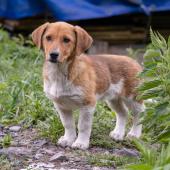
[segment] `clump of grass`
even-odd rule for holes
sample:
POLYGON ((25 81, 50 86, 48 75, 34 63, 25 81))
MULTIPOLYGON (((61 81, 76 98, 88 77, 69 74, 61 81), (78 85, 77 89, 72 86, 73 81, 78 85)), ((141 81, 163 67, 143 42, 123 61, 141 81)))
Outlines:
POLYGON ((47 121, 38 121, 37 127, 40 134, 40 135, 49 139, 54 143, 56 143, 59 137, 62 136, 63 132, 63 130, 64 130, 60 120, 56 115, 54 115, 49 117, 45 120, 47 121))
POLYGON ((12 140, 12 136, 10 134, 6 134, 0 141, 0 146, 5 147, 9 147, 11 144, 12 140))

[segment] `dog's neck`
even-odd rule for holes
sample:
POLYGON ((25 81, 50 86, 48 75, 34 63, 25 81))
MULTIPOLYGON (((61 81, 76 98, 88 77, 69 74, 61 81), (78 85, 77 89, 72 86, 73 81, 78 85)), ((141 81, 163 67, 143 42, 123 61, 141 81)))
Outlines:
POLYGON ((44 72, 46 76, 50 79, 55 80, 53 79, 57 79, 57 77, 62 77, 66 80, 68 80, 75 75, 76 76, 80 73, 76 72, 79 70, 76 67, 78 66, 77 62, 78 63, 77 59, 72 59, 74 60, 65 61, 62 63, 52 63, 48 61, 45 61, 44 66, 44 72))
POLYGON ((47 61, 46 63, 45 61, 45 69, 49 78, 50 75, 51 79, 56 79, 56 77, 61 76, 63 76, 67 78, 68 73, 68 69, 69 63, 66 62, 62 63, 52 63, 47 61))

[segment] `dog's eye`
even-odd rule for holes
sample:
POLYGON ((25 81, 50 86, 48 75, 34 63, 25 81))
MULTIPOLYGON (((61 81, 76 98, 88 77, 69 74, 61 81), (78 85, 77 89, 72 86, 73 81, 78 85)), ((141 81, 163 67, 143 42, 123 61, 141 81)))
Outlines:
POLYGON ((63 40, 64 43, 69 43, 70 41, 70 39, 66 37, 64 37, 63 40))
POLYGON ((47 37, 46 35, 46 40, 49 41, 53 40, 52 39, 52 37, 48 35, 47 37))

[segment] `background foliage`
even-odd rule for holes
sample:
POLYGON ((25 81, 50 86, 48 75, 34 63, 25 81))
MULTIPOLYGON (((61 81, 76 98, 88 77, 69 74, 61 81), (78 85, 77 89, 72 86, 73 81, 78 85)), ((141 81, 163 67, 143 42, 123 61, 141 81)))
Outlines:
POLYGON ((144 117, 143 116, 144 121, 143 121, 145 129, 143 130, 147 133, 148 132, 153 142, 160 141, 160 142, 164 142, 166 143, 170 141, 170 36, 167 42, 166 41, 163 37, 163 36, 158 33, 154 33, 151 29, 150 33, 151 41, 152 42, 148 47, 144 55, 144 69, 141 75, 140 76, 145 79, 144 80, 143 84, 139 87, 139 92, 142 94, 138 97, 145 100, 150 99, 151 103, 147 105, 146 113, 144 117))

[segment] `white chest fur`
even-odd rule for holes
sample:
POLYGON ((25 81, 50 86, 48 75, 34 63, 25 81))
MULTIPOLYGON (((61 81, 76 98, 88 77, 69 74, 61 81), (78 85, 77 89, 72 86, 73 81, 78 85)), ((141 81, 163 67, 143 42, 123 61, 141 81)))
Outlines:
POLYGON ((52 100, 57 102, 62 105, 69 107, 74 107, 79 104, 81 103, 82 96, 82 92, 81 87, 77 86, 74 85, 67 77, 65 71, 67 71, 67 69, 66 68, 61 71, 58 67, 51 65, 47 70, 47 72, 48 80, 44 80, 44 91, 47 97, 52 100))

